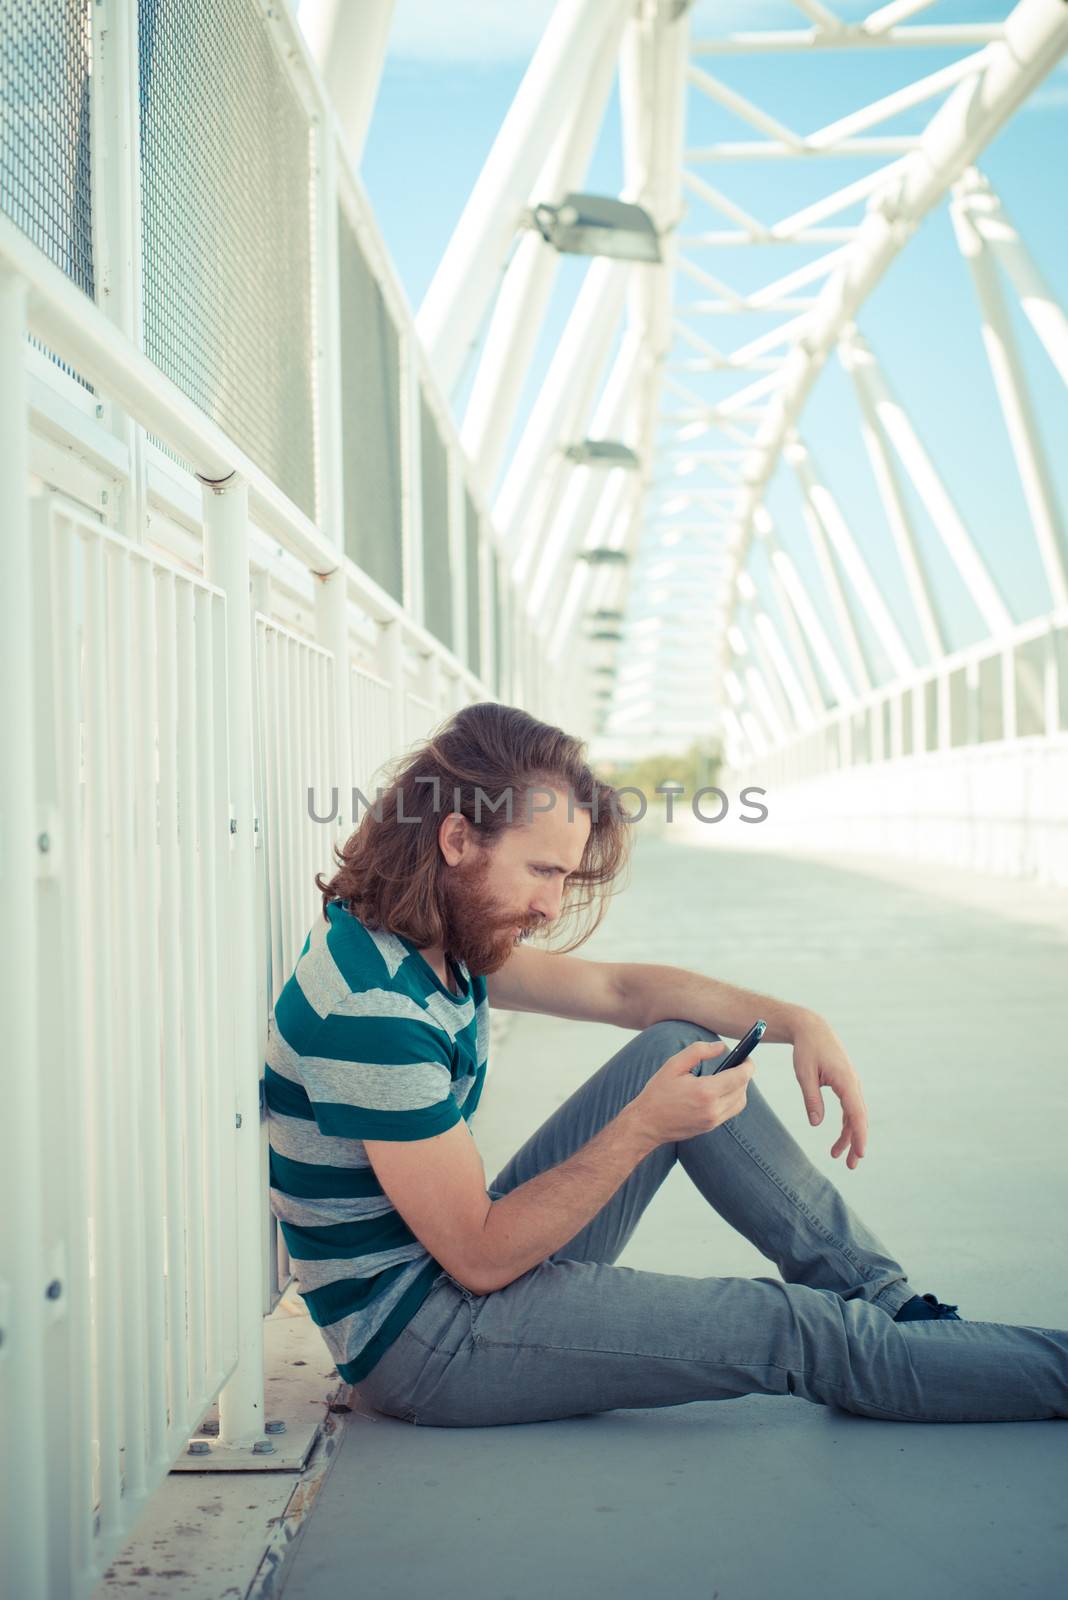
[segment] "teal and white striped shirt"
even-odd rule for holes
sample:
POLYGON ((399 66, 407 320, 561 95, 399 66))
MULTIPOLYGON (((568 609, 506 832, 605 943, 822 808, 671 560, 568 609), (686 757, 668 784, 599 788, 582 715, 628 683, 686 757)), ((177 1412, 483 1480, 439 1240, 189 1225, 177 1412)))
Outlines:
POLYGON ((462 1118, 469 1121, 482 1093, 488 1055, 489 1015, 485 976, 472 977, 465 963, 450 961, 461 992, 451 993, 408 938, 365 927, 340 899, 327 903, 328 923, 319 917, 278 1000, 269 1026, 265 1082, 270 1150, 270 1205, 281 1226, 299 1291, 322 1334, 344 1382, 356 1383, 370 1371, 422 1304, 442 1267, 417 1239, 378 1184, 362 1139, 418 1140, 443 1132, 462 1118))

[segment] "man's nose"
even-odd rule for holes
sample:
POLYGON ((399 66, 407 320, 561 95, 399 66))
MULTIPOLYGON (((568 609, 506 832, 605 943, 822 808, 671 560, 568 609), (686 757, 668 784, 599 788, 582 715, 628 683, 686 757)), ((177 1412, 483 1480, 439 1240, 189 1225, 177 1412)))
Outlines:
POLYGON ((539 915, 547 921, 555 920, 559 913, 563 892, 562 887, 552 889, 548 887, 537 896, 531 908, 531 915, 539 915))

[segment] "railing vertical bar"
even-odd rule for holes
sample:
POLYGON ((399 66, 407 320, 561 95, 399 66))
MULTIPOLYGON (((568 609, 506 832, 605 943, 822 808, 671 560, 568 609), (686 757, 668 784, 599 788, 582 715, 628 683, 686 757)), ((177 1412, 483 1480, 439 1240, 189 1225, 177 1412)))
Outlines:
POLYGON ((105 1545, 124 1529, 120 1456, 125 1424, 121 1378, 124 1335, 122 1323, 123 1272, 120 1258, 117 1171, 119 1156, 115 1134, 115 1105, 112 937, 114 924, 110 904, 113 826, 110 783, 105 555, 100 538, 90 534, 85 545, 86 765, 87 769, 86 890, 78 897, 83 919, 82 934, 89 957, 89 991, 95 999, 91 1009, 90 1134, 93 1162, 94 1277, 93 1308, 94 1362, 97 1374, 95 1423, 99 1452, 100 1538, 105 1545))
POLYGON ((358 785, 373 805, 375 796, 371 788, 378 759, 378 752, 382 749, 380 695, 373 693, 369 678, 361 673, 357 677, 359 716, 359 724, 356 750, 354 754, 355 776, 358 785))
MULTIPOLYGON (((330 719, 333 708, 331 702, 333 687, 331 679, 331 660, 317 650, 312 661, 314 766, 316 777, 316 792, 319 797, 318 815, 331 814, 332 788, 338 783, 332 752, 333 743, 330 719)), ((317 894, 313 877, 323 869, 329 840, 334 836, 336 822, 314 823, 311 827, 312 849, 312 869, 308 889, 310 913, 314 913, 317 894)))
POLYGON ((287 737, 286 682, 283 636, 275 630, 268 634, 270 670, 275 693, 275 730, 274 753, 275 791, 275 820, 278 854, 274 883, 279 902, 280 932, 278 985, 282 986, 284 974, 292 970, 289 954, 291 944, 290 907, 287 901, 290 883, 289 868, 289 839, 291 816, 286 805, 286 759, 287 737))
MULTIPOLYGON (((72 1134, 66 1150, 66 1197, 69 1216, 68 1309, 72 1338, 67 1398, 70 1567, 72 1574, 100 1573, 95 1551, 92 1444, 94 1395, 92 1354, 87 1336, 92 1321, 88 1222, 91 1212, 91 1176, 86 1131, 91 1123, 86 1080, 84 944, 79 936, 79 919, 65 914, 61 919, 60 957, 66 977, 63 1033, 68 1126, 72 1134)), ((40 541, 48 540, 52 597, 58 800, 69 883, 77 885, 83 853, 81 750, 82 743, 80 633, 75 596, 75 569, 81 555, 80 540, 53 523, 39 529, 40 541)))
POLYGON ((256 669, 259 676, 259 741, 261 745, 261 799, 259 803, 259 831, 264 862, 264 893, 267 900, 267 947, 270 951, 270 986, 268 998, 272 1012, 281 988, 281 911, 278 905, 278 807, 275 801, 278 709, 270 648, 270 625, 260 619, 256 623, 256 669))
POLYGON ((296 948, 298 957, 307 934, 307 917, 308 887, 311 881, 310 865, 313 847, 311 818, 308 813, 307 792, 313 780, 314 730, 314 707, 311 652, 304 644, 294 645, 297 677, 297 779, 294 795, 294 803, 297 809, 299 850, 298 865, 298 890, 294 900, 298 921, 298 942, 296 948))
POLYGON ((291 748, 291 720, 289 658, 288 640, 285 634, 277 633, 274 639, 275 658, 278 688, 279 732, 277 759, 279 786, 278 798, 281 852, 281 867, 278 885, 283 904, 282 972, 289 973, 295 964, 296 954, 294 949, 295 921, 293 906, 293 858, 295 849, 293 807, 291 803, 292 777, 291 748))
MULTIPOLYGON (((313 763, 319 815, 329 815, 331 811, 332 789, 338 781, 331 752, 333 743, 330 722, 333 687, 330 676, 332 661, 317 650, 312 658, 313 720, 313 763)), ((308 892, 309 917, 314 914, 318 892, 314 883, 315 875, 323 870, 329 848, 329 842, 334 836, 336 823, 310 823, 312 853, 308 892)))
MULTIPOLYGON (((125 1496, 128 1504, 146 1498, 149 1488, 145 1452, 147 1433, 146 1378, 148 1362, 144 1244, 143 1167, 144 1153, 140 1138, 143 1072, 142 1015, 139 999, 128 999, 116 1006, 114 1055, 108 1069, 115 1085, 117 1161, 112 1177, 119 1197, 120 1275, 113 1283, 123 1318, 124 1458, 125 1496)), ((111 862, 111 912, 114 930, 114 968, 116 995, 130 996, 136 958, 137 885, 144 856, 143 841, 136 837, 131 678, 133 674, 130 579, 131 551, 109 541, 107 546, 108 628, 108 683, 112 712, 110 730, 112 779, 111 822, 115 844, 111 862)))
POLYGON ((283 718, 283 740, 281 744, 281 805, 286 817, 285 899, 286 919, 286 938, 285 971, 290 974, 302 949, 297 940, 297 861, 301 847, 301 827, 297 808, 296 709, 294 705, 296 669, 293 641, 288 634, 279 634, 278 638, 281 672, 281 714, 283 718))
MULTIPOLYGON (((266 869, 266 786, 265 719, 263 671, 262 663, 264 622, 261 614, 253 619, 253 668, 251 676, 254 776, 255 840, 255 918, 257 989, 257 1013, 265 1016, 273 1005, 273 971, 270 947, 270 917, 269 884, 266 869)), ((225 895, 220 893, 219 904, 225 903, 225 895)))
MULTIPOLYGON (((339 835, 344 809, 343 795, 346 783, 339 754, 340 737, 338 725, 340 718, 337 690, 337 678, 347 683, 347 665, 343 659, 320 657, 320 724, 321 730, 320 781, 325 792, 324 811, 330 813, 334 786, 338 791, 338 816, 330 825, 320 825, 317 829, 316 871, 329 880, 333 872, 332 844, 339 835)), ((319 893, 313 886, 314 906, 318 912, 320 906, 319 893)), ((344 772, 348 772, 351 762, 346 758, 344 772)), ((344 709, 347 716, 347 698, 344 709)))
POLYGON ((219 802, 216 761, 213 614, 219 600, 210 592, 198 587, 194 595, 196 719, 199 754, 197 799, 202 917, 200 932, 203 961, 204 1001, 204 1122, 203 1215, 211 1220, 211 1247, 207 1252, 208 1277, 205 1286, 205 1357, 211 1390, 221 1378, 224 1365, 220 1334, 220 1309, 223 1285, 217 1228, 220 1183, 219 1160, 219 1133, 225 1110, 220 1097, 221 1051, 219 1033, 218 930, 220 903, 217 891, 219 831, 225 824, 219 802))
POLYGON ((370 681, 362 675, 358 678, 359 695, 358 762, 356 774, 359 785, 373 802, 374 796, 368 792, 371 781, 374 776, 377 753, 382 747, 381 715, 378 696, 372 695, 370 681))
POLYGON ((286 981, 287 970, 284 961, 286 937, 282 906, 284 891, 283 864, 284 842, 282 820, 280 758, 281 744, 281 714, 277 634, 268 626, 263 635, 263 667, 267 706, 265 731, 268 808, 270 827, 270 852, 268 872, 272 912, 272 953, 275 999, 286 981))
POLYGON ((169 1357, 170 1425, 173 1440, 187 1433, 194 1420, 189 1415, 190 1400, 187 1389, 186 1263, 184 1237, 182 1137, 180 1106, 182 1064, 180 1046, 181 953, 179 931, 177 723, 178 705, 175 598, 175 576, 162 570, 158 577, 157 638, 159 642, 158 665, 159 784, 162 1008, 162 1074, 166 1191, 167 1348, 169 1357))
POLYGON ((205 1375, 204 1298, 204 1244, 202 1087, 204 1071, 201 966, 201 920, 198 890, 198 849, 196 803, 199 760, 195 671, 195 651, 192 585, 183 578, 176 587, 178 691, 178 739, 180 918, 183 987, 182 1007, 184 1119, 187 1216, 186 1241, 189 1294, 189 1335, 188 1364, 190 1395, 202 1394, 205 1375))
POLYGON ((165 1262, 162 1109, 160 1066, 160 844, 158 835, 156 579, 148 560, 137 563, 134 588, 139 639, 138 668, 134 675, 135 824, 141 851, 138 890, 137 984, 142 1018, 141 1109, 138 1138, 143 1150, 145 1189, 145 1225, 143 1241, 145 1267, 149 1457, 158 1464, 170 1464, 166 1400, 164 1266, 165 1262))
MULTIPOLYGON (((83 1331, 87 1323, 85 1303, 71 1279, 71 1269, 85 1253, 80 1243, 88 1208, 75 1183, 74 1149, 84 1140, 84 1127, 71 1116, 66 1007, 56 1005, 51 987, 38 995, 36 1056, 33 1075, 41 1104, 49 1110, 47 1146, 55 1178, 42 1187, 40 1260, 44 1282, 55 1283, 41 1349, 54 1386, 68 1387, 78 1382, 85 1358, 83 1331)), ((57 663, 52 610, 54 552, 50 541, 47 509, 42 520, 34 508, 30 563, 33 657, 33 692, 36 709, 32 770, 26 776, 40 817, 51 819, 36 841, 43 868, 36 895, 36 924, 30 958, 36 971, 52 970, 65 976, 63 927, 71 897, 65 875, 66 820, 62 812, 61 740, 69 731, 58 727, 57 663)), ((78 1438, 76 1417, 59 1417, 53 1409, 44 1411, 37 1422, 43 1454, 49 1465, 49 1515, 57 1532, 50 1545, 49 1593, 73 1592, 78 1569, 73 1550, 78 1534, 74 1510, 78 1465, 88 1444, 88 1429, 78 1438)))
MULTIPOLYGON (((334 758, 331 721, 333 706, 332 660, 317 651, 313 659, 314 731, 314 764, 316 776, 316 791, 320 797, 318 815, 331 815, 332 788, 337 784, 336 762, 334 758)), ((308 889, 310 914, 314 914, 318 893, 313 880, 327 865, 329 843, 336 831, 336 822, 311 824, 312 852, 312 866, 308 889)))
MULTIPOLYGON (((309 681, 310 721, 309 738, 311 759, 307 783, 314 790, 317 815, 329 812, 330 795, 323 781, 323 753, 325 746, 323 721, 325 708, 323 658, 318 650, 311 653, 309 661, 309 681)), ((306 927, 310 925, 314 909, 314 876, 320 869, 321 841, 328 830, 326 825, 314 821, 310 815, 305 794, 304 809, 309 842, 309 868, 305 891, 307 910, 305 920, 306 927)))
MULTIPOLYGON (((226 993, 226 1004, 218 1010, 218 1099, 220 1114, 217 1157, 220 1162, 217 1224, 219 1239, 225 1243, 225 1256, 221 1258, 225 1294, 221 1318, 226 1368, 231 1371, 237 1361, 239 1312, 233 1287, 238 1281, 238 1199, 234 1178, 237 1155, 236 1103, 232 1067, 234 1036, 230 972, 224 940, 216 951, 220 975, 220 991, 226 993)), ((216 805, 220 841, 216 856, 216 897, 218 905, 229 907, 232 877, 231 863, 234 838, 229 831, 230 792, 228 788, 230 746, 227 649, 229 601, 219 596, 212 605, 212 695, 216 709, 214 717, 214 759, 218 782, 216 805)), ((262 909, 257 907, 254 914, 262 921, 262 909)))
MULTIPOLYGON (((241 1118, 234 1140, 235 1181, 240 1203, 237 1212, 238 1243, 235 1279, 238 1325, 237 1366, 219 1395, 220 1443, 240 1447, 263 1437, 264 1399, 263 1307, 265 1294, 263 1234, 268 1208, 260 1125, 259 1093, 266 1042, 266 1017, 257 1014, 258 991, 255 940, 229 940, 227 990, 233 1038, 229 1050, 236 1115, 241 1118)), ((254 668, 254 632, 250 601, 248 484, 237 477, 223 487, 204 485, 203 506, 206 577, 226 594, 226 672, 231 794, 236 828, 231 852, 227 904, 254 908, 255 848, 253 825, 253 751, 251 674, 254 668)))
MULTIPOLYGON (((351 710, 352 784, 365 792, 370 778, 367 754, 367 736, 366 681, 359 669, 353 669, 351 676, 351 710)), ((350 804, 351 797, 347 795, 343 797, 345 805, 350 804)))
POLYGON ((298 820, 298 887, 294 898, 298 925, 294 960, 298 957, 306 936, 307 909, 311 884, 314 843, 312 836, 313 828, 308 806, 308 789, 314 784, 314 693, 311 654, 307 646, 295 644, 297 693, 297 778, 293 798, 298 820))
MULTIPOLYGON (((0 771, 0 881, 0 927, 5 953, 0 984, 6 1048, 14 1062, 32 1062, 38 1049, 37 886, 34 880, 34 791, 29 778, 34 760, 31 530, 28 497, 28 412, 25 356, 27 284, 4 266, 0 268, 0 493, 0 724, 3 728, 6 759, 0 771)), ((43 1336, 46 1312, 41 1282, 42 1195, 40 1086, 31 1072, 10 1073, 6 1110, 19 1136, 9 1142, 0 1176, 0 1196, 6 1217, 20 1216, 19 1227, 7 1230, 1 1255, 13 1311, 3 1380, 7 1424, 21 1444, 16 1468, 9 1446, 0 1508, 7 1553, 7 1578, 14 1594, 41 1594, 49 1582, 48 1467, 39 1421, 47 1398, 43 1336)))

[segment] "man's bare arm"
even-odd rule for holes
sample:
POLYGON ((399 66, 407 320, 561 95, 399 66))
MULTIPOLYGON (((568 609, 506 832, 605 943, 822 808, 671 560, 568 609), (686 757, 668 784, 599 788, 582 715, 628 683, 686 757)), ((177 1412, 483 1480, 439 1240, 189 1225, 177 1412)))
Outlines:
POLYGON ((767 1042, 792 1042, 799 1024, 815 1015, 806 1008, 736 987, 679 967, 639 963, 606 963, 520 946, 487 981, 490 1008, 543 1013, 576 1020, 608 1022, 637 1032, 657 1021, 677 1018, 692 1021, 730 1038, 740 1038, 758 1016, 768 1021, 767 1042))
POLYGON ((637 1025, 640 1029, 662 1020, 678 1018, 691 1021, 734 1040, 742 1037, 756 1019, 763 1018, 767 1023, 766 1042, 795 1042, 798 1031, 816 1015, 807 1008, 717 980, 679 967, 641 963, 619 964, 615 969, 616 981, 626 989, 628 1010, 642 1019, 637 1025))

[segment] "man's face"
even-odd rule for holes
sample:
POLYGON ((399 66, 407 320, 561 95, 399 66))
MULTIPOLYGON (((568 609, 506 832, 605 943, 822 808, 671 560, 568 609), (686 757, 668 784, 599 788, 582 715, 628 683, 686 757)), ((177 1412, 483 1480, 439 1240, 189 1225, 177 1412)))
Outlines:
POLYGON ((530 803, 517 792, 514 804, 515 825, 506 828, 492 847, 480 850, 470 829, 466 830, 460 859, 449 863, 445 876, 446 950, 466 962, 473 974, 490 975, 504 965, 516 944, 558 917, 568 876, 579 867, 591 826, 589 813, 573 803, 569 820, 567 792, 535 790, 530 803), (552 809, 536 809, 549 806, 549 794, 553 796, 552 809))

